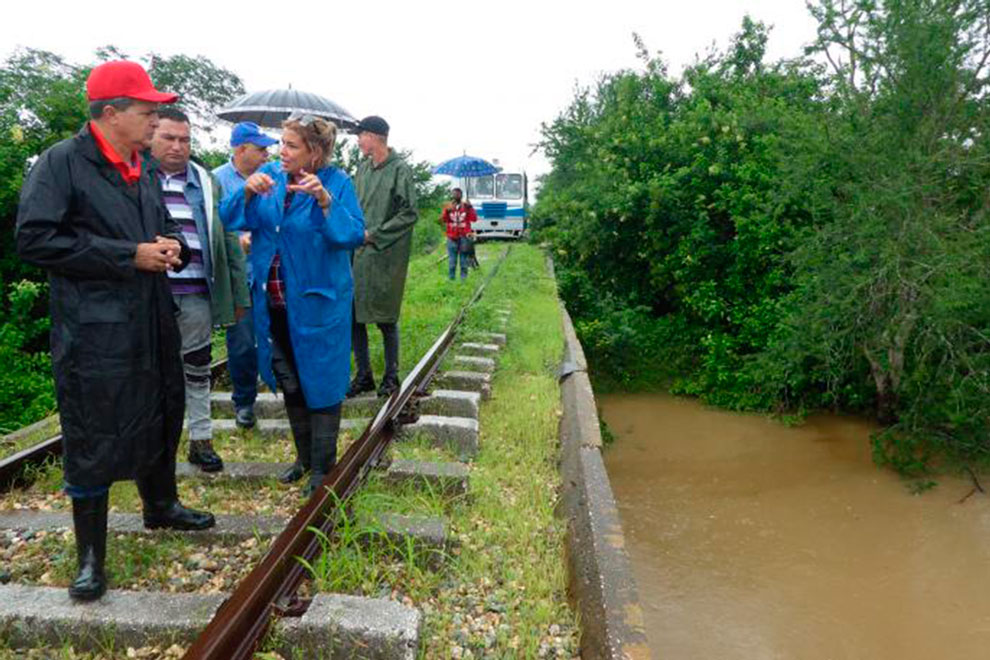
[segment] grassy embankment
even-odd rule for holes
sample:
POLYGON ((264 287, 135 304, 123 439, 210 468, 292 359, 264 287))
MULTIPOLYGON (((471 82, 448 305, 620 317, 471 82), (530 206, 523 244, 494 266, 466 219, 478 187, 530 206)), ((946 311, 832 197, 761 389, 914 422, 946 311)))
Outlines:
MULTIPOLYGON (((543 275, 542 256, 532 248, 519 246, 468 321, 466 331, 493 328, 493 305, 509 305, 515 310, 509 331, 510 344, 501 357, 492 400, 482 407, 482 451, 473 467, 471 497, 459 499, 408 487, 399 490, 373 480, 352 505, 353 514, 329 558, 316 568, 316 588, 403 599, 422 608, 427 617, 424 656, 444 657, 469 651, 508 657, 535 655, 541 646, 556 646, 566 653, 573 648, 573 620, 563 598, 562 531, 552 517, 556 476, 553 460, 558 392, 553 372, 560 354, 559 323, 552 284, 543 275), (368 536, 378 536, 374 513, 385 511, 448 516, 460 545, 437 572, 431 569, 432 559, 411 546, 396 548, 385 542, 366 544, 368 536)), ((193 548, 177 534, 152 543, 120 536, 112 541, 107 565, 118 588, 152 588, 173 591, 222 591, 231 588, 241 572, 226 570, 226 565, 250 566, 265 549, 261 541, 193 548)), ((479 281, 476 276, 465 286, 445 282, 445 267, 434 254, 415 258, 411 266, 403 322, 403 368, 408 371, 479 281)), ((273 483, 249 486, 186 482, 180 484, 184 502, 228 513, 288 514, 299 503, 298 490, 273 483)), ((45 535, 29 540, 12 564, 16 581, 63 585, 71 579, 74 563, 70 533, 45 535)), ((217 444, 226 460, 291 460, 289 439, 272 442, 251 432, 218 437, 217 444)), ((63 508, 68 504, 58 491, 62 474, 51 466, 29 492, 7 497, 0 508, 20 506, 63 508)), ((420 439, 398 445, 398 456, 440 459, 453 458, 420 439)), ((132 483, 115 484, 111 498, 117 510, 134 511, 140 509, 132 483)), ((490 244, 478 252, 488 268, 504 247, 490 244)))
MULTIPOLYGON (((477 307, 467 316, 465 336, 494 328, 495 309, 509 307, 513 311, 508 330, 508 345, 501 353, 490 400, 481 406, 481 451, 472 464, 470 492, 467 497, 453 497, 421 488, 399 490, 374 481, 355 497, 348 525, 314 569, 317 589, 391 597, 419 607, 426 616, 421 656, 426 658, 475 657, 536 657, 549 653, 568 658, 576 652, 576 621, 565 600, 565 573, 562 524, 553 516, 558 478, 556 463, 559 396, 556 373, 561 354, 562 338, 554 284, 546 274, 543 255, 532 246, 516 245, 477 307), (375 514, 382 511, 446 516, 457 544, 438 571, 429 569, 434 557, 411 546, 391 546, 385 541, 369 546, 366 537, 376 535, 375 514)), ((453 461, 451 453, 434 447, 425 437, 399 443, 393 449, 394 457, 453 461)))

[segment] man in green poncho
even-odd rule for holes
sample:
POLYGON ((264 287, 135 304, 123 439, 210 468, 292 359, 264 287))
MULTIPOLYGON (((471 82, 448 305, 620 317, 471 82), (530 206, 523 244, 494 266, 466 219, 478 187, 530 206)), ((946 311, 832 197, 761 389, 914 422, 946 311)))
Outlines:
POLYGON ((353 272, 355 286, 352 342, 357 371, 348 391, 348 398, 376 388, 369 357, 367 324, 376 323, 383 336, 385 359, 385 373, 378 391, 378 396, 388 396, 399 387, 399 339, 398 322, 411 248, 413 227, 418 217, 412 172, 409 166, 387 143, 389 125, 382 117, 370 116, 363 119, 358 126, 358 145, 365 159, 359 166, 355 180, 357 194, 364 213, 366 229, 365 244, 354 251, 353 272))

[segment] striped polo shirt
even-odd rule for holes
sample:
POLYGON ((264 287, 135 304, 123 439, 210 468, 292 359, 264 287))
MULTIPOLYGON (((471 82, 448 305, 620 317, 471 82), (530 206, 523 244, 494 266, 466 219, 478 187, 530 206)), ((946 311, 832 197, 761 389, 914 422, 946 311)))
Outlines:
POLYGON ((185 240, 191 252, 191 257, 187 266, 179 273, 169 271, 168 275, 173 295, 208 294, 208 289, 204 267, 203 251, 192 210, 185 196, 185 188, 187 181, 186 171, 172 175, 159 171, 159 177, 166 206, 171 217, 180 223, 185 240))

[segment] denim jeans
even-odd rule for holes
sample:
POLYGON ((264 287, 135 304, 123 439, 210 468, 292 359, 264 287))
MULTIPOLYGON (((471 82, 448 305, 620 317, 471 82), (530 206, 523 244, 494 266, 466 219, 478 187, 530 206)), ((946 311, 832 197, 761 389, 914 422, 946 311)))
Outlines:
POLYGON ((248 308, 243 318, 234 325, 227 328, 226 339, 228 354, 228 368, 233 388, 232 398, 235 409, 250 407, 255 403, 258 390, 258 372, 256 342, 253 321, 252 310, 248 308))
POLYGON ((459 257, 460 263, 462 280, 467 278, 469 268, 467 254, 459 252, 459 241, 448 237, 447 242, 448 266, 448 276, 450 280, 454 280, 456 272, 457 262, 459 257))

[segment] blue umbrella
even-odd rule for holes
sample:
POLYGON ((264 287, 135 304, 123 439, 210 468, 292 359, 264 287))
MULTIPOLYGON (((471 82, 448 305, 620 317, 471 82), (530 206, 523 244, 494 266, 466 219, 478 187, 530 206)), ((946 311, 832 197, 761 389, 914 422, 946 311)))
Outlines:
POLYGON ((445 161, 433 169, 432 173, 464 178, 485 176, 499 172, 502 169, 480 158, 465 155, 445 161))

